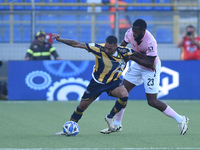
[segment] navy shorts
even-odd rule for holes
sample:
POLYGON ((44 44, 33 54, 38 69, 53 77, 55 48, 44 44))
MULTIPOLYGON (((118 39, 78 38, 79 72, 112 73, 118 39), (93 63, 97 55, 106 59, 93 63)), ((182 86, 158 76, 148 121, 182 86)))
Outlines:
POLYGON ((110 93, 111 91, 120 86, 122 86, 122 81, 123 80, 119 79, 115 81, 112 81, 106 84, 100 84, 95 81, 93 80, 95 79, 91 79, 91 80, 88 86, 87 87, 87 88, 82 97, 82 99, 86 99, 94 97, 96 98, 101 95, 102 92, 107 92, 108 95, 111 96, 110 93))

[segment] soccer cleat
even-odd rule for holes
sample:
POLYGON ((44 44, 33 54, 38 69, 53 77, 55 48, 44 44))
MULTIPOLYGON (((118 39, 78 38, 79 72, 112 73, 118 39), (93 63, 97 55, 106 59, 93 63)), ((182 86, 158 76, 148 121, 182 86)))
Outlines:
POLYGON ((67 135, 62 131, 60 132, 59 132, 53 135, 67 135))
POLYGON ((115 124, 115 131, 112 131, 108 128, 101 130, 100 129, 100 133, 107 134, 114 132, 121 132, 122 130, 122 125, 116 126, 115 124))
POLYGON ((178 124, 178 128, 179 127, 181 132, 180 135, 184 135, 188 129, 188 125, 187 125, 189 121, 189 118, 188 118, 184 116, 184 118, 182 122, 178 124))
POLYGON ((106 115, 105 119, 106 123, 107 121, 108 127, 111 131, 115 131, 115 127, 113 121, 113 119, 112 118, 108 118, 106 115))

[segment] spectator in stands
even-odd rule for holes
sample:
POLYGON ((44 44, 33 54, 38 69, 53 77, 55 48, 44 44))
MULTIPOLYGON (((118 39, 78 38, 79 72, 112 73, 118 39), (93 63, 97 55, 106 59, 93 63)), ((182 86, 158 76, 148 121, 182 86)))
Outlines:
POLYGON ((200 38, 199 36, 195 37, 195 27, 192 25, 190 25, 186 27, 186 30, 183 37, 178 41, 177 46, 177 47, 181 47, 181 52, 180 59, 183 60, 200 60, 200 38))
POLYGON ((61 60, 56 51, 55 47, 52 46, 51 43, 47 42, 45 39, 46 35, 44 31, 39 31, 38 33, 37 31, 36 37, 36 41, 32 44, 31 45, 29 49, 27 51, 26 55, 25 60, 51 60, 51 55, 53 55, 55 60, 61 60))
MULTIPOLYGON (((128 16, 123 15, 125 16, 120 15, 119 18, 120 16, 119 21, 119 42, 122 42, 124 38, 124 33, 126 33, 126 31, 131 27, 130 23, 131 24, 129 21, 128 16)), ((113 14, 110 15, 111 28, 114 30, 115 28, 115 15, 113 14)), ((119 6, 118 9, 120 11, 126 11, 126 7, 122 6, 119 6)), ((114 12, 116 12, 116 8, 114 7, 110 7, 109 11, 113 13, 114 12)), ((125 4, 125 2, 121 0, 118 0, 118 4, 125 4)), ((110 0, 110 3, 115 4, 115 0, 110 0)))

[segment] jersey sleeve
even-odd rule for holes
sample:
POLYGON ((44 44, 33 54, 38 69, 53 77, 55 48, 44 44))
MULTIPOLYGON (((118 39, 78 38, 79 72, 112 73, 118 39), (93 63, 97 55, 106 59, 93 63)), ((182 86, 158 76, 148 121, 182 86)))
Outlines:
POLYGON ((123 58, 127 59, 129 56, 134 54, 134 50, 130 48, 126 47, 118 47, 118 51, 122 56, 123 58))
POLYGON ((146 56, 154 56, 152 57, 157 56, 157 43, 155 42, 151 42, 153 43, 149 43, 147 47, 146 56))
POLYGON ((125 34, 124 40, 126 43, 130 43, 130 35, 131 31, 130 30, 132 29, 127 30, 127 32, 125 34))
POLYGON ((86 49, 87 51, 92 53, 97 56, 100 56, 101 54, 100 49, 103 47, 101 45, 94 43, 85 43, 86 47, 86 49))

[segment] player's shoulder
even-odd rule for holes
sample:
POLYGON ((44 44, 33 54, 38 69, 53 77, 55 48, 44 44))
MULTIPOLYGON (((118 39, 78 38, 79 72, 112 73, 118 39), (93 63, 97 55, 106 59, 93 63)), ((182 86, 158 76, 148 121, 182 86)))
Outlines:
POLYGON ((126 31, 125 35, 133 34, 132 28, 130 28, 126 31))
POLYGON ((146 40, 149 42, 147 43, 153 43, 157 44, 157 42, 153 35, 147 30, 146 31, 146 38, 147 36, 146 40))

